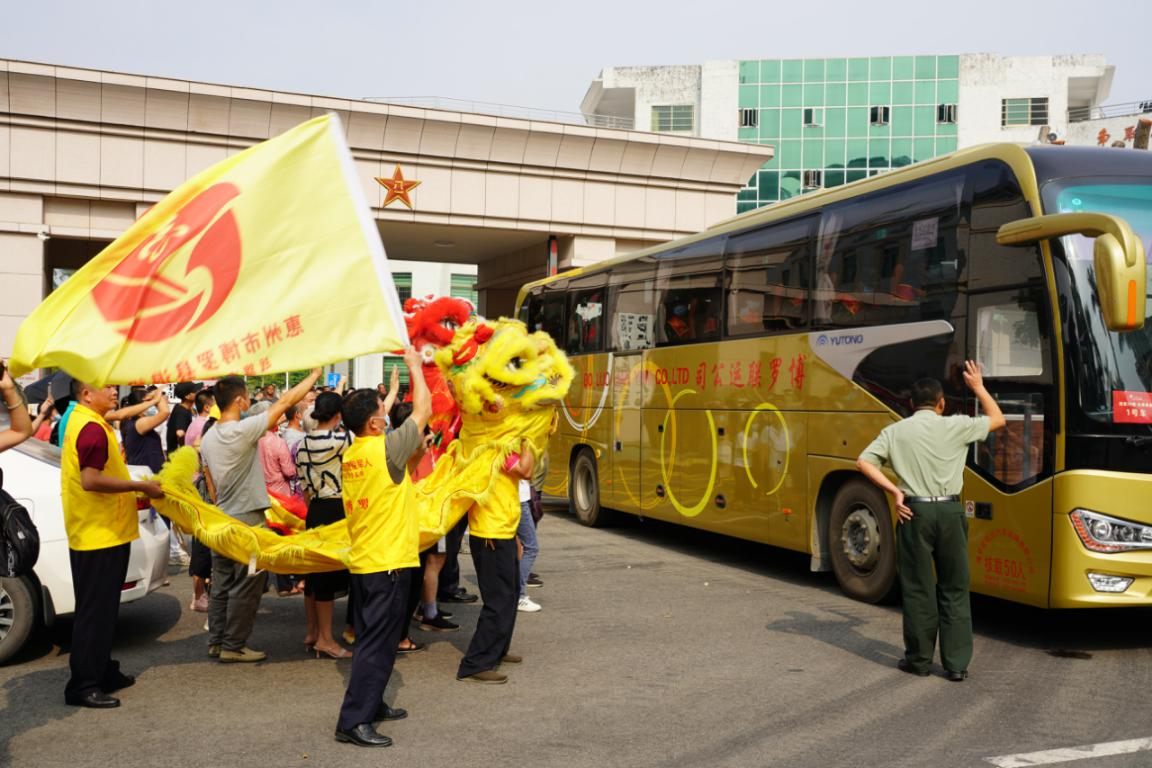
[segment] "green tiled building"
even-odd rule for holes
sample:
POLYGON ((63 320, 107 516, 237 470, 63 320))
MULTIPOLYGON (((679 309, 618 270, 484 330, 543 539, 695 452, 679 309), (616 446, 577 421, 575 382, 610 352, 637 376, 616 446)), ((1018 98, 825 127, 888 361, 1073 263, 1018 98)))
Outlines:
POLYGON ((739 212, 798 195, 807 189, 834 186, 956 150, 960 59, 959 55, 810 59, 768 59, 739 62, 739 140, 775 145, 777 156, 760 170, 738 197, 739 212))
POLYGON ((750 178, 734 205, 742 212, 822 187, 831 187, 981 143, 994 142, 1030 143, 1054 135, 1074 141, 1076 125, 1107 99, 1114 70, 1100 54, 1008 57, 985 53, 795 59, 719 60, 690 65, 608 67, 592 83, 580 106, 585 116, 608 117, 641 130, 772 145, 776 157, 750 178))

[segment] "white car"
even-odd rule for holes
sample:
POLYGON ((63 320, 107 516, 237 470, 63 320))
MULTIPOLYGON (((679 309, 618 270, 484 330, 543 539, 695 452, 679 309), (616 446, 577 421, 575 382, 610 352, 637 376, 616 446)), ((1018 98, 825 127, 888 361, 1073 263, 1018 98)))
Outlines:
MULTIPOLYGON (((0 466, 3 470, 5 490, 28 510, 41 538, 40 556, 32 574, 17 578, 0 578, 0 664, 20 650, 38 621, 50 626, 56 618, 74 613, 75 605, 68 545, 65 531, 61 495, 60 448, 38 440, 32 439, 0 454, 0 466)), ((139 599, 160 586, 165 579, 169 555, 169 536, 167 527, 151 506, 138 501, 140 538, 132 542, 129 565, 121 595, 121 603, 139 599)), ((139 479, 151 474, 147 467, 129 466, 132 477, 139 479)))

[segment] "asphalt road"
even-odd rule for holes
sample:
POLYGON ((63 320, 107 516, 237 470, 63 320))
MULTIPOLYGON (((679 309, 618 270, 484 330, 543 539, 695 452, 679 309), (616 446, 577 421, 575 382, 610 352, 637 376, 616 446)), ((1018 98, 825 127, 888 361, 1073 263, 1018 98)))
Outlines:
MULTIPOLYGON (((411 712, 409 719, 380 727, 396 744, 374 751, 335 743, 331 736, 351 663, 312 659, 304 654, 302 598, 265 597, 251 644, 270 654, 260 665, 218 665, 205 658, 204 615, 187 611, 190 585, 186 577, 121 611, 117 655, 139 683, 121 694, 125 706, 108 712, 65 707, 68 624, 41 634, 34 646, 0 671, 0 766, 378 766, 777 766, 823 768, 830 766, 990 766, 986 758, 1152 736, 1148 692, 1152 688, 1151 611, 1048 613, 982 598, 975 599, 976 654, 967 683, 910 677, 893 669, 901 651, 899 610, 853 602, 840 594, 829 574, 809 574, 804 556, 657 523, 632 521, 609 529, 589 530, 557 511, 540 523, 542 555, 536 568, 547 584, 533 593, 545 610, 519 616, 513 650, 526 656, 504 687, 455 682, 455 671, 479 608, 454 605, 464 630, 448 635, 413 634, 431 642, 429 650, 399 659, 387 699, 411 712)), ((1152 766, 1152 751, 1059 763, 1074 768, 1152 766)))

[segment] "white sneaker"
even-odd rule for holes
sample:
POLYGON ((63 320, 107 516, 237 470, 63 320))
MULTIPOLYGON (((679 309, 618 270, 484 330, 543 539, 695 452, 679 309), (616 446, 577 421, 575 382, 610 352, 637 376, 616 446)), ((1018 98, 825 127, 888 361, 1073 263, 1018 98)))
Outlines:
POLYGON ((518 603, 517 610, 521 612, 537 612, 542 609, 541 605, 535 602, 529 597, 525 596, 520 598, 518 603))

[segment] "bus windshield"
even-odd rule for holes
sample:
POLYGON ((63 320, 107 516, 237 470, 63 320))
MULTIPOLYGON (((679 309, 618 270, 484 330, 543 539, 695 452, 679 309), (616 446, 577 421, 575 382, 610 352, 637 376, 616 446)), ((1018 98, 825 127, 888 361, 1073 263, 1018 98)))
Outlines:
MULTIPOLYGON (((1076 313, 1072 356, 1077 365, 1079 407, 1085 415, 1099 426, 1118 424, 1152 424, 1152 319, 1140 331, 1112 332, 1107 328, 1097 298, 1092 239, 1076 235, 1062 239, 1072 284, 1068 309, 1076 313)), ((1152 250, 1152 183, 1146 178, 1114 178, 1086 180, 1078 178, 1053 181, 1044 186, 1045 207, 1049 213, 1080 212, 1099 212, 1115 215, 1127 221, 1144 245, 1146 255, 1152 250)), ((1146 296, 1152 298, 1152 272, 1150 268, 1146 296)), ((1152 318, 1152 304, 1146 304, 1146 313, 1152 318)))

